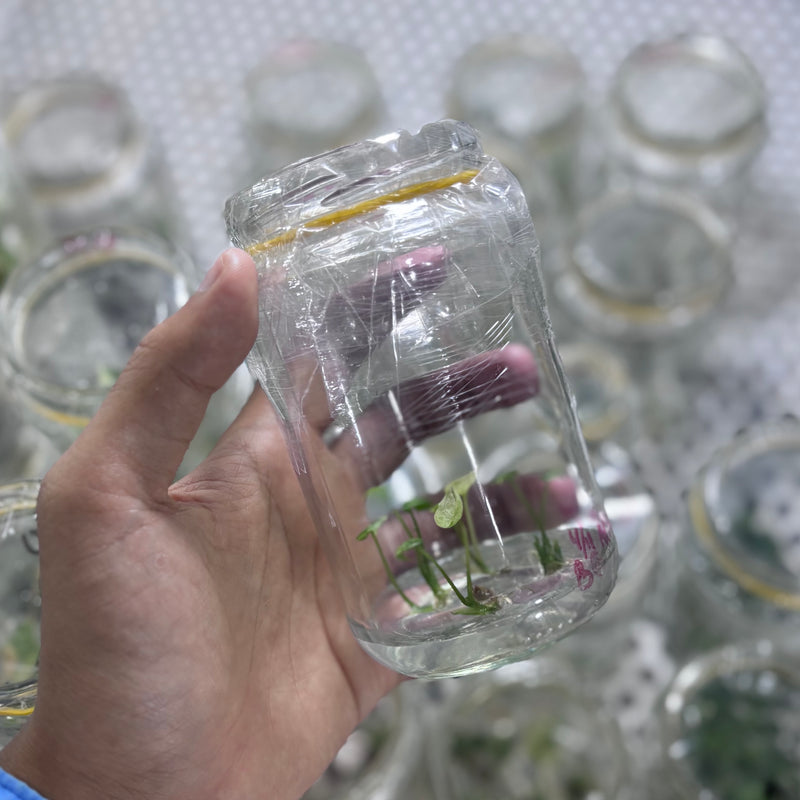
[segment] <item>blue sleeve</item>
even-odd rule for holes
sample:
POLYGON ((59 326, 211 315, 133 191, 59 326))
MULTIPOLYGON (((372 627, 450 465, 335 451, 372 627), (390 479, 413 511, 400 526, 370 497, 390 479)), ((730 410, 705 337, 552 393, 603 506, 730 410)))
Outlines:
POLYGON ((12 776, 0 768, 0 800, 45 800, 42 796, 23 783, 12 776))

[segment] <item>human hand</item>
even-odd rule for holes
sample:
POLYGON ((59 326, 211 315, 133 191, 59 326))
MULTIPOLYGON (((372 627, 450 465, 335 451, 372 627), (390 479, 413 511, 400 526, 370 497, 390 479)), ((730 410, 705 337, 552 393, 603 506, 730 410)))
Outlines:
POLYGON ((258 329, 256 272, 249 256, 231 249, 216 262, 204 287, 178 312, 146 336, 95 418, 44 479, 38 506, 42 599, 42 641, 37 708, 29 724, 0 754, 0 765, 52 800, 199 799, 297 798, 317 778, 356 724, 399 679, 364 654, 349 631, 344 610, 290 462, 281 432, 266 398, 259 389, 205 462, 175 484, 174 475, 212 394, 226 381, 251 347, 258 329))

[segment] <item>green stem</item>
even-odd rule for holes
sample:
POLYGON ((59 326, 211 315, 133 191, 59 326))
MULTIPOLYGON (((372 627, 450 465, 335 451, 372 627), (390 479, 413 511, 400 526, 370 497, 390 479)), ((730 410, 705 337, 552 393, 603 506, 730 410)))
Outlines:
POLYGON ((545 511, 543 507, 539 513, 533 507, 515 479, 511 483, 513 491, 528 513, 534 523, 539 529, 539 538, 534 537, 534 545, 545 574, 551 574, 559 569, 564 565, 563 555, 558 543, 552 543, 547 533, 545 523, 545 511))
POLYGON ((520 502, 525 508, 535 525, 537 525, 543 534, 545 530, 543 513, 537 513, 515 479, 511 480, 512 489, 520 502))
MULTIPOLYGON (((492 613, 497 610, 497 606, 488 605, 477 600, 472 593, 472 586, 469 572, 467 573, 468 593, 466 597, 459 590, 443 567, 439 563, 437 559, 424 550, 419 550, 420 554, 437 568, 460 602, 471 611, 463 613, 477 613, 481 614, 492 613)), ((457 611, 455 613, 462 613, 457 611)))
POLYGON ((486 573, 490 570, 480 554, 478 539, 472 515, 465 496, 464 501, 464 509, 468 533, 468 538, 473 549, 472 556, 480 570, 486 573))
POLYGON ((465 565, 467 588, 467 596, 471 602, 475 602, 473 590, 471 571, 471 553, 469 543, 469 534, 463 521, 459 521, 456 526, 464 550, 465 560, 465 565))
MULTIPOLYGON (((439 601, 443 596, 443 591, 431 568, 430 564, 423 556, 423 551, 417 547, 416 552, 417 564, 421 575, 435 596, 439 601)), ((415 538, 414 535, 408 527, 401 513, 395 511, 395 515, 401 524, 409 539, 415 538)), ((422 535, 420 529, 413 511, 408 511, 413 522, 417 538, 422 539, 422 535)))
POLYGON ((435 558, 425 551, 419 551, 423 553, 425 558, 429 559, 440 572, 455 594, 461 603, 466 606, 470 606, 477 602, 473 600, 471 601, 460 592, 448 574, 435 558))
POLYGON ((421 606, 413 602, 405 593, 398 583, 385 556, 379 541, 375 532, 371 530, 370 535, 373 539, 375 543, 388 578, 393 587, 408 605, 414 609, 420 611, 424 611, 431 610, 427 607, 421 606))

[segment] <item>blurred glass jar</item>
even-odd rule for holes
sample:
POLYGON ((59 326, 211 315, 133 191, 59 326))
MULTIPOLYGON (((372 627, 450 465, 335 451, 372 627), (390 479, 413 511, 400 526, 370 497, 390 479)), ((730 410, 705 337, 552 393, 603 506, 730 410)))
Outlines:
POLYGON ((355 47, 341 43, 311 39, 300 39, 286 42, 246 75, 245 88, 248 105, 248 119, 256 170, 260 176, 298 160, 379 133, 385 120, 385 107, 379 83, 363 53, 355 47))
POLYGON ((15 271, 0 294, 0 323, 3 333, 3 367, 17 402, 31 423, 47 434, 60 449, 66 449, 90 419, 124 367, 143 335, 185 303, 200 277, 189 257, 156 235, 142 231, 102 228, 62 240, 38 258, 15 271))
POLYGON ((733 42, 718 35, 688 34, 660 41, 645 42, 632 51, 617 69, 608 103, 610 138, 613 157, 625 173, 697 191, 714 204, 729 208, 744 186, 744 176, 763 146, 766 136, 766 91, 756 68, 733 42))
POLYGON ((687 496, 687 525, 678 543, 677 600, 669 625, 672 651, 684 656, 717 644, 760 635, 800 639, 800 421, 783 419, 750 427, 716 453, 697 476, 687 496))
POLYGON ((350 736, 324 774, 303 796, 303 800, 399 800, 408 796, 408 786, 419 766, 423 733, 421 729, 413 684, 400 687, 384 698, 350 736))
POLYGON ((640 186, 636 189, 611 193, 586 208, 580 215, 573 241, 555 279, 553 297, 558 309, 557 332, 585 338, 598 338, 620 354, 641 392, 643 421, 656 431, 683 410, 685 399, 680 381, 682 368, 695 368, 698 362, 697 335, 702 326, 707 326, 725 298, 733 280, 729 237, 726 226, 710 208, 686 194, 640 186))
POLYGON ((0 484, 20 479, 40 478, 54 462, 60 453, 42 432, 27 422, 10 389, 5 375, 0 374, 0 484))
POLYGON ((0 288, 14 267, 32 257, 35 253, 46 241, 47 235, 43 221, 35 208, 28 189, 16 169, 4 139, 0 135, 0 288))
POLYGON ((671 800, 783 800, 800 797, 800 653, 783 650, 768 640, 726 646, 687 663, 676 676, 664 699, 660 722, 663 763, 653 784, 656 796, 671 800))
POLYGON ((34 200, 55 235, 66 235, 99 225, 130 226, 149 229, 167 238, 180 239, 183 235, 173 197, 171 182, 162 153, 153 133, 139 118, 122 88, 92 74, 76 74, 34 83, 18 94, 6 112, 3 124, 8 144, 19 170, 30 189, 34 200))
POLYGON ((616 551, 551 337, 530 216, 518 184, 506 169, 483 153, 474 130, 460 122, 445 121, 428 125, 415 135, 402 131, 299 162, 230 199, 225 210, 231 240, 255 256, 260 274, 261 330, 248 364, 277 409, 300 480, 341 587, 355 638, 378 660, 407 675, 442 677, 486 669, 524 657, 588 619, 609 595, 616 570, 616 551), (454 452, 418 483, 413 465, 422 443, 438 435, 451 436, 454 452), (471 440, 473 422, 480 430, 493 415, 501 433, 489 442, 471 440), (501 424, 510 408, 524 409, 525 427, 501 424), (408 477, 402 490, 389 488, 396 473, 408 477))
POLYGON ((35 703, 39 653, 41 600, 39 588, 39 566, 36 518, 36 504, 39 488, 38 480, 0 485, 0 749, 22 728, 32 712, 35 703))
POLYGON ((447 113, 472 125, 480 132, 486 151, 498 158, 517 175, 524 190, 529 183, 529 174, 541 167, 555 190, 555 209, 561 214, 571 211, 575 203, 576 167, 581 134, 585 89, 585 77, 579 60, 560 42, 531 35, 508 34, 481 41, 469 48, 454 66, 451 86, 446 101, 447 113))
POLYGON ((489 797, 507 800, 539 798, 554 800, 619 800, 627 798, 628 764, 620 732, 613 720, 605 715, 601 707, 583 693, 581 681, 565 663, 544 657, 461 682, 433 721, 426 747, 438 800, 484 800, 489 797))

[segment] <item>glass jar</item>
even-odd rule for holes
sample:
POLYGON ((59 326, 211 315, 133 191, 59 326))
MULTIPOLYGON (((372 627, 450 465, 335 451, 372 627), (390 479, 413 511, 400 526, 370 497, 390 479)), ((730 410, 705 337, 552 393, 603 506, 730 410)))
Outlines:
POLYGON ((183 234, 174 202, 171 181, 162 153, 153 133, 139 118, 122 88, 92 74, 76 74, 33 83, 19 94, 8 109, 3 123, 9 147, 38 207, 55 235, 68 235, 98 225, 120 225, 146 228, 168 238, 180 239, 183 234))
POLYGON ((556 190, 556 208, 561 214, 571 210, 575 202, 576 167, 582 124, 585 89, 585 77, 580 62, 561 42, 532 35, 506 34, 481 41, 468 49, 455 65, 446 104, 448 114, 472 125, 480 132, 486 151, 497 157, 517 175, 524 189, 528 182, 528 171, 541 164, 556 190))
POLYGON ((659 41, 645 42, 632 51, 617 69, 608 103, 612 154, 621 168, 629 174, 698 191, 709 200, 717 200, 728 206, 744 175, 762 148, 766 135, 766 93, 761 78, 752 63, 732 41, 713 34, 687 34, 659 41))
POLYGON ((462 800, 556 798, 583 800, 623 800, 627 795, 629 769, 620 731, 599 705, 584 694, 580 681, 565 664, 544 657, 462 682, 449 698, 433 723, 426 747, 438 800, 462 800))
POLYGON ((324 774, 303 796, 303 800, 397 800, 408 797, 408 785, 420 765, 422 734, 411 683, 398 688, 382 699, 376 707, 348 738, 324 774))
POLYGON ((750 427, 715 453, 697 476, 687 496, 686 526, 678 543, 678 593, 682 601, 670 626, 673 650, 683 656, 722 643, 762 635, 800 639, 800 422, 794 419, 782 419, 750 427))
POLYGON ((59 452, 42 432, 27 422, 15 399, 4 375, 0 374, 0 484, 17 480, 41 477, 56 460, 59 452))
POLYGON ((303 158, 379 133, 385 117, 384 103, 379 83, 368 61, 361 51, 347 44, 306 38, 287 41, 247 74, 245 88, 248 105, 248 121, 254 152, 255 168, 260 176, 303 158))
POLYGON ((653 784, 665 792, 657 796, 677 800, 725 800, 786 799, 800 797, 800 652, 788 652, 767 639, 727 646, 692 660, 681 669, 665 696, 660 719, 663 765, 653 784))
POLYGON ((611 193, 586 208, 579 217, 574 239, 555 282, 553 295, 560 314, 558 332, 586 339, 598 338, 622 356, 642 395, 642 419, 656 432, 679 415, 685 406, 680 371, 681 366, 696 367, 700 356, 696 338, 701 326, 707 326, 723 302, 733 281, 728 230, 720 218, 707 206, 686 194, 642 186, 611 193))
POLYGON ((199 278, 191 259, 155 234, 129 230, 102 228, 61 240, 39 258, 14 271, 0 295, 0 323, 3 333, 3 366, 18 404, 32 424, 47 434, 61 450, 70 444, 90 419, 124 367, 143 335, 185 303, 199 278))
POLYGON ((550 331, 531 220, 519 185, 504 167, 483 153, 473 128, 445 120, 424 127, 415 135, 403 131, 334 151, 293 165, 230 199, 225 210, 231 240, 255 256, 260 276, 261 328, 248 364, 277 409, 296 469, 344 597, 352 630, 364 648, 381 662, 409 675, 437 677, 468 673, 523 658, 587 620, 608 597, 616 571, 616 547, 599 496, 550 331), (415 467, 421 443, 446 436, 451 455, 423 473, 415 467), (502 421, 512 408, 526 423, 507 427, 502 421), (481 434, 494 418, 501 433, 489 441, 481 434))
POLYGON ((34 207, 30 194, 12 160, 4 139, 0 135, 0 288, 13 269, 20 263, 32 257, 44 243, 47 236, 43 221, 34 207))
POLYGON ((33 711, 36 695, 40 633, 41 598, 39 588, 39 566, 36 518, 36 504, 39 488, 39 481, 27 481, 0 486, 0 749, 19 731, 33 711))

